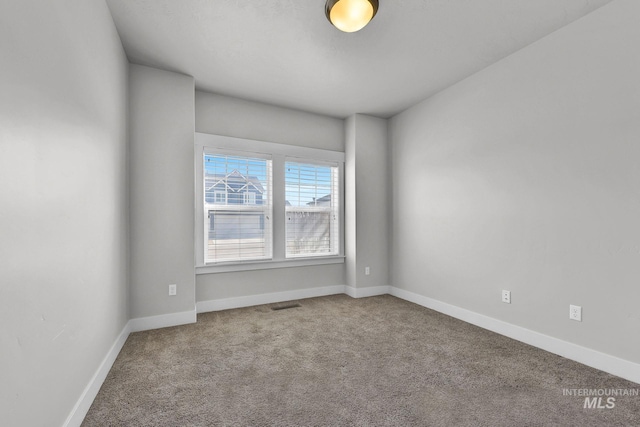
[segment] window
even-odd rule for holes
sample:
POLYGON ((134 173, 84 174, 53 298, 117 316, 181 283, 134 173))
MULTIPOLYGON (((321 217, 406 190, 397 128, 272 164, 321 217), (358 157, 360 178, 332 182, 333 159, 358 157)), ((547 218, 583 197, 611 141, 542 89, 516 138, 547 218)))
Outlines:
POLYGON ((285 166, 286 206, 286 257, 317 256, 337 254, 339 249, 338 174, 338 165, 323 165, 286 161, 285 166))
POLYGON ((226 204, 227 202, 227 192, 225 191, 218 191, 214 190, 213 192, 214 198, 213 203, 216 204, 226 204))
POLYGON ((271 197, 270 193, 271 179, 271 160, 262 158, 226 155, 206 150, 203 154, 203 181, 205 196, 204 209, 207 215, 206 239, 204 259, 205 263, 267 259, 271 258, 271 197))
POLYGON ((332 151, 196 133, 196 189, 198 208, 196 212, 196 274, 336 263, 344 263, 343 223, 344 219, 343 186, 344 153, 332 151))
POLYGON ((249 205, 255 205, 256 203, 256 193, 252 192, 245 192, 244 195, 244 204, 249 205))

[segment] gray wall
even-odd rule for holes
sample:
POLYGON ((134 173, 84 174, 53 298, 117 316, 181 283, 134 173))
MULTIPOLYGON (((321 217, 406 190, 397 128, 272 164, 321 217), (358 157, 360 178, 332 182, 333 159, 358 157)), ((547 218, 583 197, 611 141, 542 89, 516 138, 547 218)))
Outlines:
POLYGON ((128 320, 127 292, 127 61, 107 7, 102 0, 20 1, 0 1, 0 268, 0 420, 0 424, 8 426, 55 426, 63 423, 128 320))
POLYGON ((346 284, 351 287, 356 287, 357 283, 357 255, 356 251, 357 247, 356 216, 356 121, 356 115, 352 115, 345 120, 345 225, 345 249, 346 263, 345 268, 346 284))
POLYGON ((390 195, 387 134, 387 120, 360 114, 356 114, 346 119, 346 164, 345 168, 346 194, 346 232, 347 278, 349 286, 359 288, 389 285, 389 218, 390 214, 389 203, 390 195), (365 267, 370 267, 370 275, 365 274, 365 267))
POLYGON ((260 103, 200 91, 196 91, 195 127, 197 132, 270 142, 315 148, 344 152, 345 147, 344 138, 344 121, 336 118, 260 103))
POLYGON ((131 244, 131 318, 195 311, 194 199, 194 82, 192 77, 137 65, 130 65, 130 212, 131 244), (177 284, 177 296, 168 296, 168 284, 177 284))
MULTIPOLYGON (((198 132, 338 151, 344 151, 344 121, 339 119, 203 92, 196 91, 195 104, 195 127, 198 132)), ((196 300, 202 301, 312 288, 345 284, 344 264, 332 264, 328 265, 286 268, 241 272, 235 272, 198 275, 196 279, 196 300)))
POLYGON ((640 167, 640 64, 636 47, 640 44, 640 2, 615 1, 391 119, 393 202, 393 282, 394 286, 634 362, 640 362, 640 316, 636 305, 640 298, 640 167), (568 319, 569 303, 583 306, 583 323, 568 319), (500 289, 512 290, 512 305, 500 303, 500 289))

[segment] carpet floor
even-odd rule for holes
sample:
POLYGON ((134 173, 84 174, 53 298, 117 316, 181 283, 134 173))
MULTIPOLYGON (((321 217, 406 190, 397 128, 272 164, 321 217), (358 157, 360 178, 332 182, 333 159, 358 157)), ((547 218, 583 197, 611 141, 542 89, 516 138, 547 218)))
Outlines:
POLYGON ((296 301, 301 306, 273 311, 277 304, 201 314, 195 324, 135 333, 130 335, 82 424, 88 426, 640 426, 640 396, 617 396, 611 408, 584 408, 585 397, 564 395, 564 389, 640 389, 639 385, 388 295, 354 300, 344 294, 296 301))

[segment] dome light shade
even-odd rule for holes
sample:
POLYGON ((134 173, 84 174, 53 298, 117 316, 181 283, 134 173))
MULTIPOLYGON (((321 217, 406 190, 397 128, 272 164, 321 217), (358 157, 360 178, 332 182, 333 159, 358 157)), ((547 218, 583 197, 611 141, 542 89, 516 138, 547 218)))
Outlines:
POLYGON ((355 32, 366 26, 376 14, 378 9, 378 0, 327 0, 325 11, 328 19, 335 27, 344 32, 355 32))

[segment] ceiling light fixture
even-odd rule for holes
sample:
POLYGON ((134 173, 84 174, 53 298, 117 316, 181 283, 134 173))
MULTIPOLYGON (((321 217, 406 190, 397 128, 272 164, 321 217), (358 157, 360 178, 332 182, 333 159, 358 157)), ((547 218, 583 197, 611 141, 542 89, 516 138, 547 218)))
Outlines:
POLYGON ((327 0, 325 10, 327 18, 335 27, 344 32, 355 32, 366 26, 373 18, 376 14, 378 9, 378 0, 327 0))

